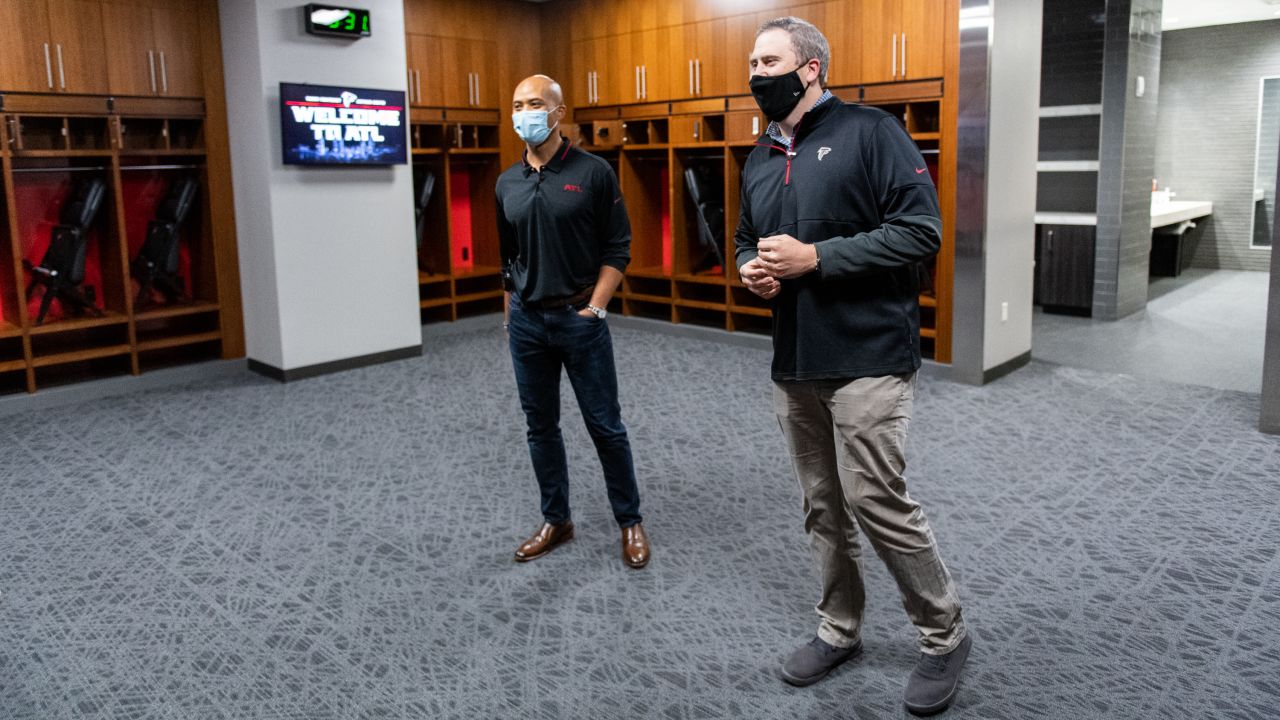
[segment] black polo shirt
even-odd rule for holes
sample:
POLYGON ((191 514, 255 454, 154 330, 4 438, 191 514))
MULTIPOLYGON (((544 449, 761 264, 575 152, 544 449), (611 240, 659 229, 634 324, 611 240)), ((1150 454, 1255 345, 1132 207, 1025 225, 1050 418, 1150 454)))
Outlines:
POLYGON ((534 302, 570 297, 595 284, 601 267, 607 264, 623 273, 629 261, 630 225, 615 173, 607 161, 575 147, 566 138, 551 160, 536 172, 525 159, 502 172, 496 184, 497 220, 505 288, 525 301, 534 302))

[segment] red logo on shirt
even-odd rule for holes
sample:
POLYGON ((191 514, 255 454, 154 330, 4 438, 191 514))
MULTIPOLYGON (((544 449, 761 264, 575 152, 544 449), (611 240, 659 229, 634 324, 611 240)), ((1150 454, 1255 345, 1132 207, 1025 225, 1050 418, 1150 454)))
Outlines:
POLYGON ((916 174, 922 174, 926 172, 927 168, 916 168, 915 171, 916 174))
POLYGON ((584 192, 580 186, 571 184, 567 184, 563 187, 564 191, 569 191, 581 193, 584 192))

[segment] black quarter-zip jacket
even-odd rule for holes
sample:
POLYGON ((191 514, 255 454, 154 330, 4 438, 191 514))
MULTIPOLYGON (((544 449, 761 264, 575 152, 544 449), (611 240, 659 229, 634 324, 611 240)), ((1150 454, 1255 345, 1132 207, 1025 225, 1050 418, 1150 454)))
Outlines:
POLYGON ((495 189, 500 250, 505 290, 515 292, 523 301, 536 302, 570 297, 595 284, 603 264, 625 271, 630 259, 631 228, 615 173, 607 161, 573 146, 566 138, 552 158, 537 172, 523 159, 499 175, 495 189))
POLYGON ((765 135, 749 155, 742 175, 741 214, 735 236, 737 266, 756 258, 759 238, 784 233, 817 247, 819 270, 783 282, 780 293, 771 301, 774 354, 771 373, 775 381, 846 379, 908 373, 921 367, 917 264, 936 254, 941 242, 941 223, 936 191, 920 152, 897 119, 882 110, 829 100, 807 112, 795 128, 791 153, 765 135))

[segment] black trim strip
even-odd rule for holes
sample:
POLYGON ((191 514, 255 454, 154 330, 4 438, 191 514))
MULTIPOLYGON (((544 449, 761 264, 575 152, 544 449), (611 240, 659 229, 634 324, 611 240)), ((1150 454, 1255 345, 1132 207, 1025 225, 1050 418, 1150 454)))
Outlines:
POLYGON ((283 370, 253 359, 248 359, 248 368, 252 371, 283 383, 291 382, 360 368, 397 360, 419 357, 423 355, 423 346, 420 344, 409 347, 291 369, 283 370))
POLYGON ((1003 377, 1027 365, 1031 360, 1033 353, 1029 350, 1024 353, 1009 360, 999 365, 984 371, 982 384, 987 384, 1003 377))

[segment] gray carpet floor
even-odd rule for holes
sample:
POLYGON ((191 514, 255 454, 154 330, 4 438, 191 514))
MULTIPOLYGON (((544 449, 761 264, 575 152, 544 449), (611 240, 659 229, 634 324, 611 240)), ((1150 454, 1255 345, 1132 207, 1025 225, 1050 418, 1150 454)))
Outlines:
POLYGON ((1145 309, 1116 321, 1098 321, 1087 318, 1044 313, 1038 307, 1033 317, 1033 357, 1058 364, 1253 393, 1261 393, 1269 273, 1192 268, 1175 277, 1153 278, 1149 287, 1149 301, 1145 309))
MULTIPOLYGON (((800 501, 769 406, 768 352, 615 326, 624 411, 633 439, 655 559, 645 571, 625 570, 590 441, 566 392, 565 415, 578 535, 569 545, 531 564, 512 564, 511 551, 540 521, 502 334, 489 329, 434 339, 425 357, 286 385, 248 378, 225 379, 0 419, 0 719, 117 718, 327 719, 332 718, 899 718, 902 684, 915 661, 914 637, 883 565, 869 556, 866 654, 812 688, 792 689, 775 676, 779 660, 815 630, 816 585, 802 532, 800 501)), ((911 492, 925 505, 959 588, 976 643, 951 718, 1275 718, 1280 696, 1279 438, 1257 434, 1258 396, 1036 363, 982 389, 922 377, 909 449, 911 492)))

